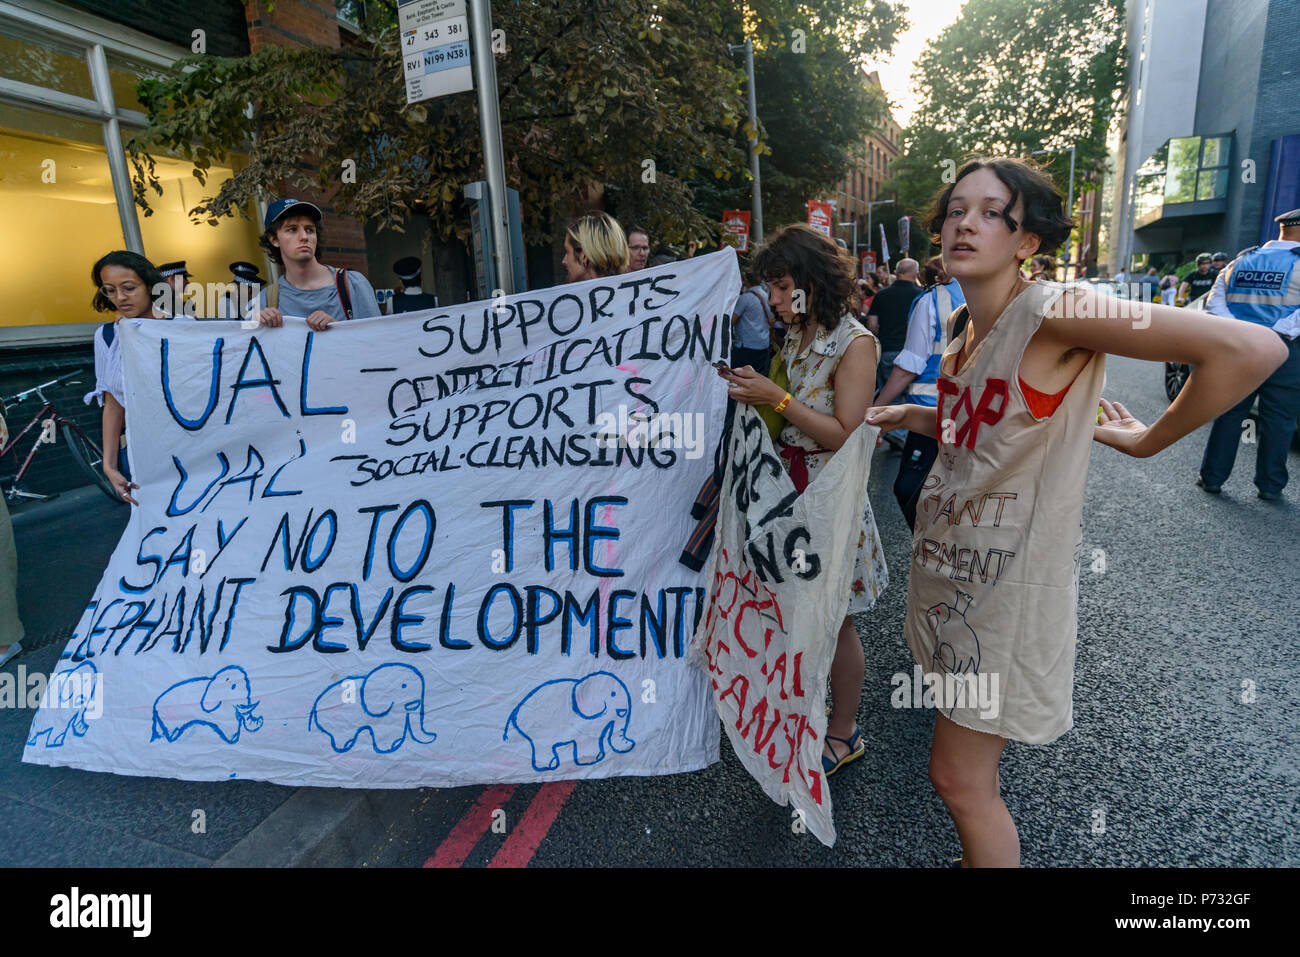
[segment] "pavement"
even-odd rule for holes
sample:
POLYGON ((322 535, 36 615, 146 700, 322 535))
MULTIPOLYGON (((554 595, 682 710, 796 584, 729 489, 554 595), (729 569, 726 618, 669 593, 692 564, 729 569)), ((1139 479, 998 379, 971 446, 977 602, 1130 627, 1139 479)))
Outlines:
MULTIPOLYGON (((1074 729, 1049 746, 1009 745, 1001 766, 1002 792, 1020 832, 1023 864, 1034 866, 1300 866, 1300 673, 1295 554, 1300 553, 1300 454, 1289 455, 1292 480, 1279 503, 1261 502, 1251 483, 1255 446, 1245 444, 1221 496, 1212 496, 1193 486, 1208 426, 1152 459, 1137 460, 1094 446, 1085 506, 1074 729)), ((881 449, 869 484, 893 581, 874 610, 856 618, 868 657, 860 722, 869 747, 866 756, 831 779, 839 841, 828 849, 793 824, 790 809, 772 804, 743 770, 724 737, 720 762, 693 774, 533 785, 401 790, 296 789, 253 781, 197 782, 113 775, 20 763, 31 710, 0 707, 0 865, 19 866, 543 866, 950 866, 961 851, 951 822, 927 779, 932 713, 891 707, 892 676, 913 668, 901 636, 910 538, 890 493, 898 453, 881 449)), ((125 524, 128 512, 89 487, 14 513, 20 568, 19 602, 31 649, 4 667, 6 673, 51 671, 125 524)), ((1110 358, 1107 393, 1149 424, 1166 408, 1159 364, 1110 358)))

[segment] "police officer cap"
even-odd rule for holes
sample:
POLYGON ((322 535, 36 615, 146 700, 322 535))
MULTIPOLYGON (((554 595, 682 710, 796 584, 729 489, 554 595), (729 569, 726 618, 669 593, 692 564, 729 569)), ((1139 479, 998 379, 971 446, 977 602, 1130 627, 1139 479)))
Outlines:
POLYGON ((422 264, 419 258, 413 256, 409 256, 398 260, 393 264, 393 268, 396 275, 403 280, 412 280, 417 278, 421 275, 422 269, 422 264))
POLYGON ((169 278, 176 275, 190 275, 185 261, 177 261, 162 264, 158 267, 160 274, 165 278, 169 278))
POLYGON ((257 265, 246 261, 237 261, 231 263, 229 267, 236 282, 259 285, 263 284, 264 280, 259 274, 257 265))
POLYGON ((1200 262, 1207 262, 1212 260, 1211 254, 1207 252, 1203 252, 1196 257, 1196 261, 1199 265, 1200 262))
POLYGON ((1300 207, 1283 213, 1275 218, 1274 222, 1282 226, 1287 227, 1300 225, 1300 207))

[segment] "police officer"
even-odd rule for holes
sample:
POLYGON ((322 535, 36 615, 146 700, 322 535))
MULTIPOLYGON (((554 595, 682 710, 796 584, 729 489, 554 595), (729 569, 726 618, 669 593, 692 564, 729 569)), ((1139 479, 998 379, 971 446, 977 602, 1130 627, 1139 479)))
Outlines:
POLYGON ((186 288, 191 277, 184 260, 161 264, 158 268, 159 272, 169 285, 170 291, 164 304, 164 311, 171 315, 185 314, 196 318, 197 312, 195 303, 185 297, 186 288))
POLYGON ((1255 481, 1260 499, 1277 500, 1288 481, 1286 461, 1291 438, 1300 416, 1300 208, 1278 215, 1279 238, 1243 252, 1219 274, 1207 302, 1208 312, 1270 327, 1288 343, 1289 357, 1260 387, 1214 421, 1196 484, 1217 495, 1231 472, 1242 433, 1242 423, 1258 395, 1259 401, 1259 431, 1255 481))
POLYGON ((226 319, 243 319, 244 315, 241 309, 241 304, 246 309, 256 298, 265 281, 260 275, 258 266, 248 261, 236 261, 229 265, 234 283, 243 288, 238 296, 233 291, 224 294, 218 304, 217 318, 226 319))
POLYGON ((411 256, 397 260, 392 267, 403 285, 402 291, 394 295, 392 309, 393 314, 435 308, 438 304, 435 296, 424 292, 421 287, 422 264, 419 258, 411 256))

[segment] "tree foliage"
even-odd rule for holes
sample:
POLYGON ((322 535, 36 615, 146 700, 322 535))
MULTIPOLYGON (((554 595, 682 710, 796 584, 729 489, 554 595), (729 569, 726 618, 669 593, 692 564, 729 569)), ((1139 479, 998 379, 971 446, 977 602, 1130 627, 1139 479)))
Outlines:
MULTIPOLYGON (((1076 150, 1075 196, 1097 184, 1084 177, 1105 170, 1108 132, 1125 93, 1124 0, 969 0, 959 19, 931 41, 917 62, 914 80, 920 96, 917 114, 904 135, 904 148, 888 188, 896 190, 907 212, 920 217, 935 193, 945 185, 944 174, 972 154, 1021 156, 1040 150, 1076 150)), ((1064 194, 1068 182, 1069 152, 1038 157, 1050 170, 1064 194)))
MULTIPOLYGON (((776 0, 754 0, 743 12, 733 9, 726 25, 731 36, 753 38, 759 125, 757 139, 762 156, 761 171, 765 227, 806 218, 806 201, 824 192, 843 179, 854 157, 863 151, 865 136, 883 120, 887 106, 883 96, 865 84, 861 66, 892 48, 896 35, 906 28, 903 5, 882 0, 826 0, 813 4, 776 0)), ((751 182, 747 176, 720 181, 692 180, 700 208, 716 223, 725 208, 750 208, 751 182)))
MULTIPOLYGON (((507 182, 520 191, 526 241, 549 240, 554 220, 575 211, 599 184, 608 187, 620 214, 638 219, 660 239, 715 235, 722 206, 748 203, 747 139, 754 136, 764 154, 764 192, 782 216, 793 216, 809 193, 842 177, 846 151, 863 136, 875 105, 844 78, 862 56, 887 49, 902 22, 900 9, 881 0, 755 0, 746 9, 726 0, 501 0, 492 6, 493 27, 504 32, 506 52, 495 57, 507 182), (741 41, 747 30, 756 40, 760 130, 748 130, 743 57, 728 55, 727 43, 741 41), (804 30, 806 53, 792 52, 793 30, 804 30)), ((191 215, 206 219, 237 214, 252 200, 313 186, 332 193, 335 206, 385 228, 401 228, 417 202, 444 236, 468 237, 462 186, 483 176, 476 95, 469 91, 407 107, 395 16, 385 30, 344 48, 268 47, 244 58, 190 57, 167 79, 141 81, 140 95, 151 122, 131 143, 137 203, 148 211, 151 190, 158 190, 151 156, 165 152, 191 162, 199 179, 234 151, 248 161, 191 215), (348 161, 355 165, 355 183, 342 175, 348 161)))

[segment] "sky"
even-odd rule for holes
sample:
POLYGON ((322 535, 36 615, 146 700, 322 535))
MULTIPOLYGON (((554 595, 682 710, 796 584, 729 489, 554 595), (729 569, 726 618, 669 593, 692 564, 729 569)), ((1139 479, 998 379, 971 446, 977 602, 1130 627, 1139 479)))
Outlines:
POLYGON ((893 117, 903 127, 907 127, 917 106, 911 88, 911 76, 914 64, 928 42, 957 19, 966 0, 907 0, 909 29, 898 36, 891 59, 871 66, 879 71, 882 85, 893 105, 893 117))

